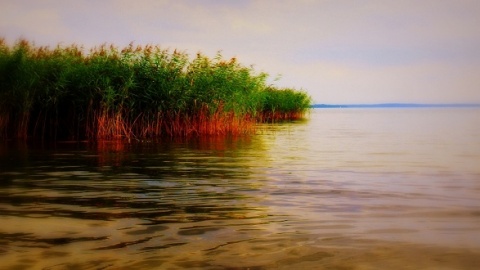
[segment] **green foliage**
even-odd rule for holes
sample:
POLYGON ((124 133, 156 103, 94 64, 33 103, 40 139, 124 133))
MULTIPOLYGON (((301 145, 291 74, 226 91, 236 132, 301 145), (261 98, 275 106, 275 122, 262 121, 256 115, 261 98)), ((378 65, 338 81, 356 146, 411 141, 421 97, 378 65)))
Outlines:
POLYGON ((300 91, 296 91, 292 89, 277 89, 269 87, 262 93, 264 94, 262 104, 262 115, 266 121, 285 120, 296 119, 302 117, 304 112, 310 107, 311 103, 311 98, 304 92, 300 91))
POLYGON ((156 46, 136 46, 132 44, 121 50, 112 45, 101 45, 85 53, 84 48, 74 45, 52 49, 45 47, 37 47, 25 40, 20 40, 12 47, 7 46, 4 40, 0 38, 0 137, 28 137, 81 139, 112 138, 116 136, 141 138, 166 135, 210 134, 230 132, 246 127, 240 121, 271 121, 301 117, 310 105, 310 99, 306 93, 290 89, 279 89, 266 85, 267 73, 256 74, 253 69, 240 65, 235 58, 224 60, 219 52, 213 60, 199 53, 193 60, 184 52, 163 50, 156 46))

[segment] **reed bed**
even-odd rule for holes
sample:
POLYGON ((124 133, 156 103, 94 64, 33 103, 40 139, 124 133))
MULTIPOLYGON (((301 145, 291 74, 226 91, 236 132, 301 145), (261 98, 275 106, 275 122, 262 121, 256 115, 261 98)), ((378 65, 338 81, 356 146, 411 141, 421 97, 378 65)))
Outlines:
POLYGON ((257 122, 288 120, 301 118, 311 105, 310 97, 304 92, 291 89, 280 89, 267 85, 267 73, 255 73, 254 68, 242 66, 235 58, 226 61, 219 52, 213 59, 199 53, 192 58, 184 52, 164 50, 157 46, 136 46, 132 44, 121 49, 113 45, 101 45, 86 52, 83 47, 77 45, 50 47, 38 47, 26 40, 20 40, 10 47, 0 38, 0 138, 14 138, 65 139, 74 140, 87 139, 91 140, 123 138, 132 139, 157 138, 163 136, 183 136, 252 133, 257 122))

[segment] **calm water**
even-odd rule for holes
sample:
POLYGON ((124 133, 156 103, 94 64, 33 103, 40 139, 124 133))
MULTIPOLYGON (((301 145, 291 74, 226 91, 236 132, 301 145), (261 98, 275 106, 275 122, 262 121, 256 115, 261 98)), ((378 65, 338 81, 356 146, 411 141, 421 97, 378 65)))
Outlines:
POLYGON ((126 144, 107 142, 91 145, 84 143, 61 143, 43 146, 0 144, 0 269, 215 269, 477 269, 480 264, 480 109, 315 109, 306 121, 261 127, 256 136, 237 138, 215 138, 156 143, 126 144))

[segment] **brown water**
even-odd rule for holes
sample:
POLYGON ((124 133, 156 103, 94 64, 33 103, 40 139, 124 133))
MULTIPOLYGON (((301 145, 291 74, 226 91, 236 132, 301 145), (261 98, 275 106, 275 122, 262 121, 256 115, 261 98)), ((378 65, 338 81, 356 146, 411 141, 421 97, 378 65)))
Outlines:
POLYGON ((249 137, 196 139, 172 142, 125 144, 107 142, 91 145, 84 143, 61 143, 43 146, 3 144, 0 149, 0 269, 327 269, 477 269, 480 265, 480 109, 315 109, 307 121, 261 127, 256 135, 249 137))

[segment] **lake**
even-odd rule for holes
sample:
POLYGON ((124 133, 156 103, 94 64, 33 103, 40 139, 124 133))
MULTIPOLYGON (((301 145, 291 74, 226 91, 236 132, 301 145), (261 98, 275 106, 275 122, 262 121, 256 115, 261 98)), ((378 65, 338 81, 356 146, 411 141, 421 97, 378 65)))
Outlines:
POLYGON ((477 269, 480 264, 480 109, 458 108, 375 109, 313 109, 305 121, 258 126, 257 134, 251 136, 198 138, 136 143, 104 142, 95 143, 69 142, 38 144, 0 143, 0 269, 468 269, 477 269))

